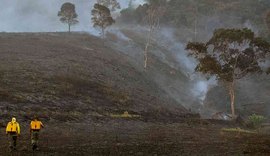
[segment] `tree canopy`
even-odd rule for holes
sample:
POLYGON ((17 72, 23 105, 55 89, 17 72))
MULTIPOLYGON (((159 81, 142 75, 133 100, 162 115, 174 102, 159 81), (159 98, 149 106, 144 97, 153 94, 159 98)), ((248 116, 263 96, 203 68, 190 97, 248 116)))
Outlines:
POLYGON ((249 74, 256 73, 261 73, 265 70, 261 66, 270 52, 270 44, 260 37, 256 37, 254 33, 249 29, 246 28, 242 29, 217 29, 214 33, 212 37, 209 41, 205 43, 193 42, 189 42, 185 48, 190 51, 189 55, 197 59, 198 63, 195 69, 198 72, 211 76, 215 76, 218 80, 227 84, 231 98, 231 106, 233 116, 234 114, 234 89, 236 80, 243 78, 249 74))
POLYGON ((110 26, 114 23, 115 23, 115 20, 112 18, 110 10, 105 6, 101 5, 97 3, 96 3, 93 8, 91 14, 92 12, 92 17, 91 19, 93 23, 93 26, 97 28, 97 27, 101 29, 102 35, 104 39, 105 29, 110 26))
POLYGON ((116 0, 97 0, 97 3, 104 6, 108 8, 112 11, 115 11, 117 9, 121 9, 120 3, 116 0))
POLYGON ((63 24, 64 23, 68 24, 68 30, 70 33, 70 29, 71 25, 74 25, 78 23, 77 16, 78 18, 78 16, 75 9, 75 5, 71 3, 67 2, 68 3, 64 3, 61 7, 61 9, 58 13, 59 18, 60 16, 60 20, 63 24))
MULTIPOLYGON (((164 15, 160 19, 160 23, 172 26, 179 27, 183 27, 192 28, 196 26, 196 19, 208 19, 211 21, 200 21, 200 27, 206 31, 209 29, 213 30, 206 24, 203 22, 211 22, 213 17, 215 22, 220 23, 231 26, 233 24, 243 24, 249 20, 255 28, 260 28, 259 32, 261 36, 266 36, 268 32, 266 34, 265 14, 269 9, 270 1, 268 0, 211 0, 173 0, 147 0, 149 6, 158 4, 162 4, 162 6, 166 6, 166 11, 164 15), (223 20, 221 21, 216 20, 215 16, 216 17, 223 20)), ((146 8, 141 5, 134 9, 130 8, 124 9, 121 13, 121 18, 123 18, 123 21, 130 22, 134 22, 138 23, 143 24, 143 19, 146 15, 146 8), (138 8, 145 8, 142 10, 138 11, 138 8), (126 18, 131 16, 133 18, 126 18)))

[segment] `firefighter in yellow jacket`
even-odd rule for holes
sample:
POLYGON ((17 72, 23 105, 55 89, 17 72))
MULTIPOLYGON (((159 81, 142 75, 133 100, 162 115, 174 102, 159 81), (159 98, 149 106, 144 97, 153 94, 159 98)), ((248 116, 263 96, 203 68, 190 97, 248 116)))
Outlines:
POLYGON ((37 119, 39 118, 35 117, 34 118, 31 122, 30 125, 31 142, 32 146, 32 150, 37 150, 38 148, 37 149, 38 145, 39 133, 42 127, 43 129, 44 127, 44 126, 42 122, 37 119))
POLYGON ((6 133, 9 137, 9 146, 11 150, 16 150, 16 146, 17 138, 20 134, 20 126, 18 122, 16 122, 16 118, 14 117, 13 117, 11 122, 8 123, 6 129, 6 133))

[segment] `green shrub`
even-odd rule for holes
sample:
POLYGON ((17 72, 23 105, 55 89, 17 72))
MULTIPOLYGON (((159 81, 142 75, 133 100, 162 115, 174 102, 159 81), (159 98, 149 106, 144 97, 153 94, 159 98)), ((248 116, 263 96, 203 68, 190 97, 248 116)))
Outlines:
POLYGON ((248 121, 251 127, 254 128, 260 128, 262 123, 267 119, 264 117, 265 116, 253 114, 248 117, 248 121))

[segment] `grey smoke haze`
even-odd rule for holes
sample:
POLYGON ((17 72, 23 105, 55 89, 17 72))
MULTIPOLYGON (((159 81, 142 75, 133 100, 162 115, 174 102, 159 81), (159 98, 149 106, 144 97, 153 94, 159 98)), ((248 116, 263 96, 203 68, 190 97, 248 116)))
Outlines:
MULTIPOLYGON (((46 32, 65 31, 67 30, 67 26, 59 21, 57 14, 60 9, 61 5, 66 2, 70 2, 75 4, 77 15, 78 13, 79 24, 72 27, 72 31, 87 31, 96 34, 97 30, 92 27, 91 20, 91 10, 96 0, 2 0, 0 8, 0 22, 1 20, 0 29, 1 32, 46 32)), ((127 0, 118 0, 121 4, 122 8, 127 8, 129 1, 127 0)), ((137 5, 144 2, 141 0, 135 0, 133 5, 137 5)))
MULTIPOLYGON (((186 76, 180 76, 179 79, 172 79, 170 75, 164 74, 160 74, 160 71, 154 72, 149 75, 150 77, 153 76, 153 81, 155 81, 168 95, 187 108, 192 108, 192 110, 197 112, 199 108, 204 109, 203 103, 206 97, 208 90, 212 87, 216 85, 216 81, 214 77, 208 80, 199 74, 194 72, 194 67, 195 69, 197 63, 195 59, 192 59, 192 57, 188 57, 185 48, 185 44, 178 39, 175 34, 176 29, 172 27, 163 27, 155 31, 159 32, 153 34, 153 38, 154 46, 158 46, 155 48, 151 48, 149 52, 156 56, 161 61, 171 67, 172 71, 168 71, 172 74, 174 73, 173 69, 180 71, 180 72, 186 76), (187 82, 186 78, 189 79, 187 82), (196 106, 194 105, 196 102, 196 106), (197 105, 202 104, 199 106, 197 105)), ((138 63, 139 69, 143 67, 143 50, 140 46, 136 46, 136 35, 134 36, 135 42, 133 45, 133 37, 129 38, 124 35, 121 31, 121 27, 125 30, 127 29, 132 32, 136 32, 136 33, 144 36, 148 30, 147 28, 139 25, 121 25, 119 29, 111 29, 110 32, 118 36, 118 41, 114 45, 118 51, 120 51, 132 57, 135 62, 138 63), (120 41, 124 41, 123 43, 120 41), (129 41, 128 43, 125 41, 129 41)))
POLYGON ((175 36, 174 37, 175 31, 174 33, 175 29, 174 28, 170 28, 166 27, 160 30, 160 36, 157 38, 160 38, 159 42, 165 45, 166 45, 167 50, 169 50, 177 61, 178 67, 176 68, 180 68, 182 72, 186 74, 186 75, 192 82, 191 92, 195 98, 198 98, 202 105, 210 86, 211 87, 215 85, 216 85, 216 81, 214 77, 210 78, 212 79, 207 80, 202 76, 200 76, 200 74, 194 72, 197 63, 196 60, 191 57, 188 57, 184 45, 181 41, 177 40, 175 36))

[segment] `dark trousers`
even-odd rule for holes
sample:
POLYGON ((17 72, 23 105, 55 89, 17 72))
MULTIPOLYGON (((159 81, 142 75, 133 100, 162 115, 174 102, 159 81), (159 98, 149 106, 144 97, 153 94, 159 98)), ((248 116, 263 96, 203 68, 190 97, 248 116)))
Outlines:
POLYGON ((39 131, 31 131, 31 140, 32 146, 36 146, 37 147, 39 136, 39 131))
POLYGON ((11 133, 7 134, 9 135, 9 145, 10 149, 13 149, 11 150, 16 149, 17 135, 16 133, 11 133))

